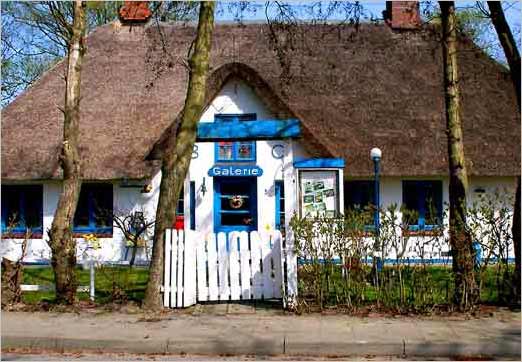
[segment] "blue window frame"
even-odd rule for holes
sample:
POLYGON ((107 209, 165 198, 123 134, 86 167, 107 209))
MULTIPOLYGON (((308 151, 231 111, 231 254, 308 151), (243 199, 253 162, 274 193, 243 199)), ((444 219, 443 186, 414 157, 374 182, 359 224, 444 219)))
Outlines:
POLYGON ((215 232, 244 231, 251 231, 257 229, 257 177, 214 177, 214 226, 215 232))
MULTIPOLYGON (((255 141, 221 141, 215 143, 215 158, 216 162, 251 162, 256 160, 256 152, 255 141)), ((251 113, 247 114, 215 114, 215 122, 231 122, 250 121, 254 121, 258 118, 255 113, 251 113)))
POLYGON ((275 228, 281 231, 284 235, 285 229, 285 204, 284 183, 281 179, 275 182, 275 208, 276 212, 275 219, 275 228))
POLYGON ((373 180, 356 180, 352 181, 348 181, 344 182, 344 209, 363 210, 374 205, 375 201, 374 200, 375 188, 373 180))
POLYGON ((402 181, 403 203, 403 207, 413 213, 408 221, 410 230, 415 231, 432 230, 438 227, 442 224, 442 181, 413 181, 402 181))
POLYGON ((41 237, 43 230, 43 185, 1 185, 2 206, 1 211, 1 226, 2 232, 10 232, 15 234, 22 233, 24 234, 28 228, 32 233, 32 237, 41 237))
POLYGON ((74 217, 73 232, 80 233, 112 234, 113 230, 112 216, 113 210, 113 184, 82 184, 76 212, 74 217))
POLYGON ((372 211, 375 203, 375 185, 373 180, 353 180, 353 181, 344 181, 344 205, 345 213, 349 212, 364 213, 364 231, 371 231, 375 230, 374 216, 372 211))

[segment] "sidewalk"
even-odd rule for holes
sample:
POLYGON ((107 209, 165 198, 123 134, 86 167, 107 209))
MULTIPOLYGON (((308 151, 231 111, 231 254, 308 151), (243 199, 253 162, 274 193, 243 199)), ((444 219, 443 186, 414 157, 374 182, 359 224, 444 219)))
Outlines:
POLYGON ((506 358, 520 360, 520 313, 505 312, 489 318, 463 320, 447 318, 359 318, 340 315, 317 315, 295 316, 236 306, 208 306, 204 313, 197 309, 188 313, 169 313, 165 317, 147 320, 142 314, 100 313, 84 312, 77 314, 2 312, 2 351, 13 348, 48 349, 61 352, 71 351, 188 354, 220 356, 241 355, 284 355, 333 357, 352 356, 452 357, 463 356, 506 358))

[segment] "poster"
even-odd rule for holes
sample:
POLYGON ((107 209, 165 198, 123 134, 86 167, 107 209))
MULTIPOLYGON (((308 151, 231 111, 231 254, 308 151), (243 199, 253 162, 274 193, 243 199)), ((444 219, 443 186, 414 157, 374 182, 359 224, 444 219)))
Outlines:
POLYGON ((314 171, 301 171, 300 174, 301 215, 305 217, 315 217, 319 216, 334 217, 337 213, 337 209, 339 204, 339 200, 337 180, 338 171, 324 171, 316 170, 314 171))

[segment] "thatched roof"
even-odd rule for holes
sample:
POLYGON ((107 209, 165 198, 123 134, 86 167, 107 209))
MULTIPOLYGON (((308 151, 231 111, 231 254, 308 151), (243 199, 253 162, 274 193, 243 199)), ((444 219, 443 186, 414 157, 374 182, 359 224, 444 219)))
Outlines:
MULTIPOLYGON (((436 33, 429 29, 396 33, 385 25, 363 25, 357 30, 349 26, 300 26, 290 34, 279 31, 274 38, 267 25, 216 25, 211 58, 212 62, 207 99, 211 99, 229 77, 240 77, 247 81, 271 110, 279 117, 298 117, 302 122, 305 134, 303 141, 313 155, 346 158, 346 176, 365 176, 373 173, 368 151, 376 145, 383 150, 382 171, 384 175, 407 176, 447 175, 447 163, 441 49, 436 33)), ((91 179, 144 178, 157 169, 157 161, 146 161, 161 153, 162 138, 174 134, 172 126, 183 106, 188 75, 184 60, 195 34, 194 26, 174 25, 121 26, 118 22, 95 29, 87 38, 88 48, 82 73, 81 134, 81 154, 83 158, 83 178, 91 179)), ((465 150, 471 175, 520 175, 520 118, 508 72, 469 42, 462 41, 460 61, 465 150)), ((61 137, 65 62, 61 62, 2 111, 2 177, 6 179, 46 179, 59 177, 58 154, 61 137)))

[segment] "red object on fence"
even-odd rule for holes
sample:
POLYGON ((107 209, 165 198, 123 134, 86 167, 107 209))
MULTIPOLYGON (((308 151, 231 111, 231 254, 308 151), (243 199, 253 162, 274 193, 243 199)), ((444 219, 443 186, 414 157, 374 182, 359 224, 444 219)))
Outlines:
POLYGON ((184 228, 184 216, 176 216, 176 218, 174 224, 174 229, 179 230, 183 230, 184 228))

